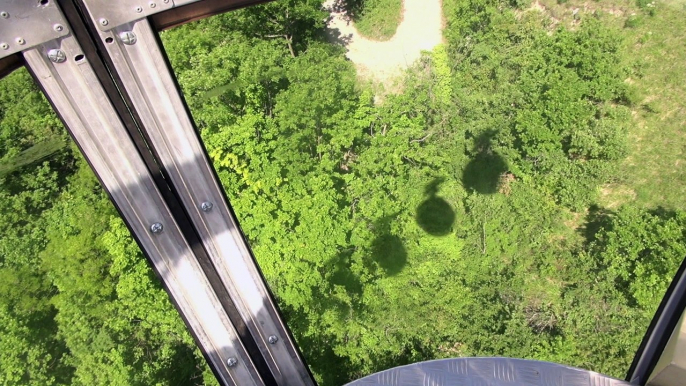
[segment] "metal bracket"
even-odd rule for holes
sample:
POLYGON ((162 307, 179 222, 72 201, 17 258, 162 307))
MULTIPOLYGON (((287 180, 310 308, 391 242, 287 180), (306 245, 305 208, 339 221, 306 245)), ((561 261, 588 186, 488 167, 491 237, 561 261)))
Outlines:
POLYGON ((108 31, 124 24, 142 19, 154 14, 173 8, 175 3, 171 0, 119 0, 115 1, 111 0, 85 0, 84 2, 90 14, 98 28, 102 31, 108 31))
POLYGON ((69 34, 68 24, 56 4, 54 0, 3 0, 0 4, 0 59, 69 34))

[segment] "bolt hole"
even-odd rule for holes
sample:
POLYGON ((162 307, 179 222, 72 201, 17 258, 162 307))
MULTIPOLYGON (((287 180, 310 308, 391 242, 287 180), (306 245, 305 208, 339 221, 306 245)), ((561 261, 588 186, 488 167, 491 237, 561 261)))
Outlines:
POLYGON ((74 57, 74 59, 76 62, 80 62, 80 61, 84 60, 85 56, 83 54, 79 54, 74 57))
POLYGON ((41 0, 39 1, 40 5, 44 6, 48 5, 49 1, 50 0, 41 0))
POLYGON ((115 40, 111 37, 107 37, 105 40, 106 43, 110 44, 115 40))

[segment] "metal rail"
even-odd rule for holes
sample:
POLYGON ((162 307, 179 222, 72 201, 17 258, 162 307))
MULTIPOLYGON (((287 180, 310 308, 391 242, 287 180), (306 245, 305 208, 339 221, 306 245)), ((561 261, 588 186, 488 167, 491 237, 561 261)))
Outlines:
POLYGON ((155 31, 147 18, 156 13, 191 3, 160 23, 172 26, 201 16, 258 2, 254 1, 209 1, 209 6, 199 6, 202 2, 184 0, 149 2, 144 10, 133 0, 116 2, 95 0, 7 0, 0 5, 0 37, 11 36, 16 43, 0 54, 0 73, 24 61, 63 121, 152 265, 221 384, 226 385, 315 385, 314 381, 281 317, 240 229, 204 149, 155 31), (24 28, 21 20, 29 20, 34 33, 24 28), (16 52, 21 52, 24 60, 18 60, 16 52))
POLYGON ((132 106, 141 118, 143 127, 166 175, 175 189, 217 272, 265 360, 278 384, 310 384, 310 376, 301 360, 272 300, 262 277, 234 218, 186 107, 182 100, 156 35, 147 20, 143 19, 99 34, 109 57, 126 93, 131 97, 132 106))
POLYGON ((204 274, 182 234, 151 175, 137 151, 94 71, 75 38, 71 36, 43 44, 24 52, 27 64, 93 169, 165 285, 167 290, 219 378, 225 384, 261 384, 259 380, 249 383, 256 371, 252 365, 229 319, 223 312, 217 296, 212 292, 204 274), (51 60, 45 53, 60 49, 65 59, 51 60), (239 363, 229 366, 230 357, 239 363))

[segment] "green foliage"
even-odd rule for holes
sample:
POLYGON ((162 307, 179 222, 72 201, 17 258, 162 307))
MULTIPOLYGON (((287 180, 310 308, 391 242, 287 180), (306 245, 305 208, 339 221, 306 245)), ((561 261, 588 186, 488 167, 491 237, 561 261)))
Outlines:
POLYGON ((453 71, 468 75, 459 78, 454 87, 461 109, 468 112, 464 117, 468 136, 475 139, 473 153, 480 154, 491 152, 501 155, 515 176, 526 179, 534 178, 560 203, 578 210, 594 201, 596 187, 610 178, 614 165, 626 155, 626 132, 631 123, 628 109, 620 104, 626 100, 625 70, 616 64, 621 60, 621 37, 616 31, 591 18, 583 23, 578 31, 560 30, 550 35, 533 20, 522 23, 515 20, 511 12, 499 10, 494 2, 475 1, 464 1, 463 9, 459 7, 447 33, 452 43, 452 60, 456 65, 453 71))
MULTIPOLYGON (((259 263, 313 372, 322 385, 341 384, 369 373, 420 360, 460 356, 507 356, 550 360, 622 377, 665 289, 685 253, 686 215, 683 211, 636 204, 597 208, 599 191, 627 183, 630 170, 651 182, 650 170, 627 169, 627 156, 658 160, 678 174, 680 141, 654 133, 640 141, 626 141, 645 129, 631 119, 642 119, 673 138, 681 111, 656 96, 672 89, 650 89, 665 52, 650 51, 640 64, 628 65, 627 50, 639 43, 658 51, 656 39, 637 40, 667 16, 661 13, 624 28, 601 17, 585 17, 572 28, 552 28, 537 12, 522 12, 528 3, 494 0, 446 0, 446 43, 420 59, 403 78, 404 91, 377 101, 371 91, 357 85, 355 70, 340 47, 324 42, 321 2, 287 0, 230 13, 166 31, 162 37, 211 159, 259 263), (632 142, 659 143, 673 151, 648 157, 632 142)), ((66 135, 25 72, 19 72, 0 82, 0 379, 0 384, 151 385, 216 383, 148 264, 74 148, 64 146, 66 135)), ((658 202, 674 184, 657 183, 641 203, 658 202)), ((368 1, 362 19, 371 19, 373 6, 388 17, 392 5, 368 1)), ((666 70, 659 75, 683 85, 683 71, 666 70)), ((683 47, 664 46, 676 56, 683 47)))
POLYGON ((402 20, 403 3, 402 0, 338 0, 339 6, 343 7, 349 16, 354 20, 356 29, 364 36, 379 41, 385 41, 391 39, 395 34, 399 24, 402 20))

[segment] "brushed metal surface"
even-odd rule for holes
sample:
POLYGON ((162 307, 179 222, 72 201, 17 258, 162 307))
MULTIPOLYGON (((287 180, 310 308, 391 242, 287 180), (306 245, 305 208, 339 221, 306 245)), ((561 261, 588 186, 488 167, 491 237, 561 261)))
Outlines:
POLYGON ((62 39, 51 41, 24 52, 25 59, 77 143, 131 228, 162 279, 168 292, 185 318, 187 323, 217 371, 221 384, 238 385, 262 385, 249 357, 239 340, 237 334, 186 241, 127 132, 75 37, 69 36, 62 39), (66 52, 67 60, 62 63, 52 63, 45 54, 50 50, 58 48, 66 52), (156 233, 150 231, 151 223, 163 223, 163 231, 156 233), (239 358, 237 364, 229 368, 227 362, 228 358, 239 358))
POLYGON ((590 371, 547 362, 529 360, 505 358, 458 358, 424 362, 395 368, 371 375, 350 383, 346 386, 622 386, 631 385, 630 383, 590 371))
POLYGON ((108 31, 127 23, 146 18, 146 17, 172 8, 175 4, 170 0, 91 0, 83 0, 86 7, 93 18, 97 27, 102 31, 108 31))
POLYGON ((207 158, 190 116, 186 112, 185 107, 152 28, 148 20, 139 20, 110 31, 100 32, 100 39, 114 38, 111 43, 105 45, 117 72, 150 138, 151 144, 176 190, 216 269, 233 302, 247 326, 277 383, 281 385, 314 385, 312 380, 290 337, 246 244, 224 197, 222 188, 214 176, 212 166, 207 158), (136 44, 124 44, 115 37, 126 31, 132 32, 137 36, 136 44), (212 203, 212 210, 204 211, 201 205, 206 202, 212 203), (274 345, 268 342, 269 336, 278 336, 278 340, 274 345))
POLYGON ((68 26, 62 14, 53 0, 42 4, 38 1, 22 0, 3 0, 0 4, 0 13, 5 16, 0 16, 0 58, 8 56, 60 37, 70 34, 68 26))

